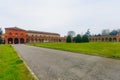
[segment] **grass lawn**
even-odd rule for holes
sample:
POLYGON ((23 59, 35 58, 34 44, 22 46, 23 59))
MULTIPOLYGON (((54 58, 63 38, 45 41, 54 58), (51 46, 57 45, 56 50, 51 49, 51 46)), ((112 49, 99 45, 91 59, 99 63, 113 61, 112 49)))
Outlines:
POLYGON ((44 43, 36 44, 32 44, 30 45, 41 47, 50 48, 62 50, 74 52, 86 54, 89 54, 101 56, 113 58, 117 58, 120 59, 120 43, 118 42, 90 42, 88 43, 44 43))
POLYGON ((18 56, 14 50, 11 46, 12 45, 0 45, 0 80, 35 80, 35 79, 31 74, 27 68, 25 66, 23 62, 18 56))

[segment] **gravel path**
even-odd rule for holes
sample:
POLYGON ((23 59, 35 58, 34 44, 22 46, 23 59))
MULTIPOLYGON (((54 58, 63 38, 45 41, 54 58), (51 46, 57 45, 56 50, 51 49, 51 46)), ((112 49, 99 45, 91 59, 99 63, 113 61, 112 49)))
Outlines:
POLYGON ((24 45, 23 44, 20 44, 16 45, 12 45, 14 48, 23 59, 30 68, 38 78, 40 80, 120 80, 120 60, 111 59, 107 58, 100 57, 87 55, 74 53, 70 52, 56 50, 43 48, 36 47, 24 45))

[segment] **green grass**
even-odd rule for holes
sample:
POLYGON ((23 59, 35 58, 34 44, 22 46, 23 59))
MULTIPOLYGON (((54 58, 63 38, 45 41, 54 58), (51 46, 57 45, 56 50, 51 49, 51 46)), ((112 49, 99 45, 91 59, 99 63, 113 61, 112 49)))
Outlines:
POLYGON ((27 68, 26 68, 24 63, 23 62, 18 56, 14 50, 11 46, 12 45, 0 45, 0 80, 35 80, 35 79, 31 74, 27 68))
POLYGON ((120 43, 118 42, 91 42, 89 43, 44 43, 36 44, 32 44, 30 45, 41 47, 50 48, 62 50, 74 52, 86 54, 88 54, 100 56, 113 58, 117 58, 120 59, 120 43))

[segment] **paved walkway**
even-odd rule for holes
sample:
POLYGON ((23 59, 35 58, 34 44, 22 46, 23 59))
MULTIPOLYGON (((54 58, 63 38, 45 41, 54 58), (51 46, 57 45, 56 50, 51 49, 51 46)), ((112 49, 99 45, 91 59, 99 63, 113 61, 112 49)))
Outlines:
POLYGON ((120 60, 116 60, 107 58, 105 58, 94 56, 87 55, 74 53, 70 52, 56 50, 50 49, 41 48, 24 45, 19 44, 17 45, 13 45, 14 48, 27 64, 30 68, 35 74, 38 78, 40 80, 120 80, 120 60))

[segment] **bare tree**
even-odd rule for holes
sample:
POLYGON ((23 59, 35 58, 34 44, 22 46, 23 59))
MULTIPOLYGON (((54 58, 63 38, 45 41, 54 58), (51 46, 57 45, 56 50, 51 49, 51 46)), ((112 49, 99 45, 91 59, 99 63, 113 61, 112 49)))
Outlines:
POLYGON ((75 32, 73 31, 68 31, 68 34, 66 34, 72 37, 76 36, 75 35, 75 32))
POLYGON ((90 36, 90 30, 89 28, 85 34, 86 35, 90 36))
POLYGON ((110 32, 109 29, 106 29, 102 30, 102 35, 109 35, 110 32))

